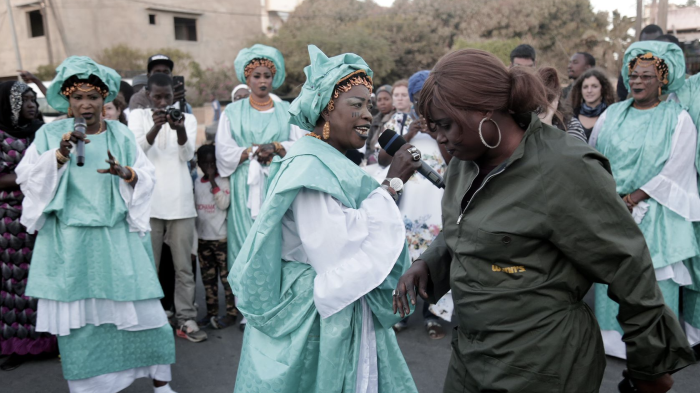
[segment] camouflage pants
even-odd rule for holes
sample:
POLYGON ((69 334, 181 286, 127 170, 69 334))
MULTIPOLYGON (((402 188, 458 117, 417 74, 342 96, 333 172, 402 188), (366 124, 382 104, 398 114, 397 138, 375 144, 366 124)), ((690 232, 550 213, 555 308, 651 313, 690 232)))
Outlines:
POLYGON ((235 306, 235 300, 230 286, 227 280, 228 273, 227 262, 227 240, 215 241, 199 240, 198 245, 198 253, 202 279, 206 293, 206 302, 208 315, 213 316, 218 316, 218 282, 220 278, 225 291, 227 316, 238 316, 238 311, 235 306))

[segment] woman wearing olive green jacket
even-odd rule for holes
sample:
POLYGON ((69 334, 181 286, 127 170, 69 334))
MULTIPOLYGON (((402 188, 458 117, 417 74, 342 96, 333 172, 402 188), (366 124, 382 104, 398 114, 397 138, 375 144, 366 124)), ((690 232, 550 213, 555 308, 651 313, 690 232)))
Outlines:
POLYGON ((542 83, 521 66, 508 70, 495 56, 479 50, 462 50, 447 55, 436 64, 421 93, 421 108, 438 139, 454 158, 448 167, 443 201, 443 231, 431 246, 398 282, 394 306, 403 314, 417 286, 420 295, 433 301, 452 289, 459 326, 453 333, 453 350, 444 392, 592 393, 598 391, 606 365, 600 330, 592 311, 582 300, 594 281, 609 284, 609 296, 620 304, 618 319, 626 335, 628 373, 640 392, 668 392, 673 382, 669 373, 694 363, 693 354, 674 314, 664 305, 643 235, 617 194, 607 159, 585 144, 541 122, 532 112, 547 105, 542 83))

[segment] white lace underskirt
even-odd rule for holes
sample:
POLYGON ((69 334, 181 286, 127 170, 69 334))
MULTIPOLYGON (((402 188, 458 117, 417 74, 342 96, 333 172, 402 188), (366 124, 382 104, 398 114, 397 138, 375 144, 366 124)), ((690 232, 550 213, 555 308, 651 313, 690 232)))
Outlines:
POLYGON ((171 381, 171 369, 170 365, 154 365, 130 369, 79 380, 72 380, 68 381, 70 393, 116 393, 121 391, 131 385, 135 379, 144 378, 154 379, 160 381, 167 382, 171 381))
POLYGON ((45 299, 39 299, 38 303, 36 331, 47 332, 55 335, 64 336, 69 335, 71 329, 79 329, 89 324, 97 326, 104 324, 114 324, 119 330, 136 331, 159 328, 167 324, 168 320, 159 299, 152 299, 130 302, 121 302, 104 299, 88 299, 69 302, 62 302, 45 299))
POLYGON ((672 280, 680 286, 685 286, 693 284, 691 276, 686 266, 683 262, 678 262, 661 268, 655 269, 655 275, 658 282, 668 280, 672 280))

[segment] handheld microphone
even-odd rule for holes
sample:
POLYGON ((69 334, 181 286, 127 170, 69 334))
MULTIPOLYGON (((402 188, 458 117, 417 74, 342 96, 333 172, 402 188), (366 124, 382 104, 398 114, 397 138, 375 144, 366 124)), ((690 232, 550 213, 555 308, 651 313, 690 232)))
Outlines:
MULTIPOLYGON (((81 167, 85 165, 85 144, 83 140, 78 140, 76 148, 77 160, 77 165, 81 167)), ((74 132, 79 133, 86 134, 87 125, 85 119, 81 117, 76 117, 74 121, 74 132)))
MULTIPOLYGON (((402 137, 392 130, 385 130, 378 139, 380 145, 389 155, 393 157, 400 147, 407 143, 402 137)), ((417 171, 438 188, 444 188, 445 186, 443 178, 425 162, 421 161, 421 166, 417 171)))

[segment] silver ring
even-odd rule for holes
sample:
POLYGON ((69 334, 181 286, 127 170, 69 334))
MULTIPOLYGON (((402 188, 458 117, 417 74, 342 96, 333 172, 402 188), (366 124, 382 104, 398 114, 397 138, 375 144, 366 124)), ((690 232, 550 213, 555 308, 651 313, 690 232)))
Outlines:
POLYGON ((412 153, 412 159, 415 161, 420 161, 422 157, 420 153, 419 152, 417 153, 412 153))
POLYGON ((411 154, 419 152, 418 151, 418 150, 415 146, 411 146, 411 147, 407 149, 407 152, 411 153, 411 154))
POLYGON ((396 290, 393 290, 392 293, 392 297, 394 297, 398 296, 398 294, 396 290))

